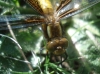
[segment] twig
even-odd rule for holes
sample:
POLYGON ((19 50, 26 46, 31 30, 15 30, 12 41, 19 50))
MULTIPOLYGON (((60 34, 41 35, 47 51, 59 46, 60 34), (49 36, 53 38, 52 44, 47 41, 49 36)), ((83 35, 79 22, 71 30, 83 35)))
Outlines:
MULTIPOLYGON (((7 20, 6 15, 5 17, 7 26, 9 30, 11 35, 13 38, 17 43, 19 46, 19 44, 13 32, 9 22, 8 23, 8 18, 7 20)), ((22 52, 22 47, 20 45, 19 50, 19 51, 23 57, 25 61, 28 61, 23 51, 22 52)), ((33 70, 32 66, 28 63, 27 64, 28 66, 31 71, 33 72, 33 70)))

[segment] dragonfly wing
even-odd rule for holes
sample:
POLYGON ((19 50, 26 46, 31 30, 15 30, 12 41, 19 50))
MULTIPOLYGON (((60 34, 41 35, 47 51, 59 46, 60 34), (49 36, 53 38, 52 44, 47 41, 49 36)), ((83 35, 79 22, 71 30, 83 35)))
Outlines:
MULTIPOLYGON (((100 2, 100 0, 71 0, 71 2, 70 2, 65 5, 64 6, 58 13, 58 17, 61 19, 62 18, 67 18, 76 14, 94 5, 100 2)), ((62 3, 62 5, 63 5, 63 4, 62 3)), ((60 8, 60 7, 59 6, 59 8, 60 8)))
POLYGON ((44 22, 44 18, 42 16, 32 15, 12 15, 8 16, 4 15, 6 16, 0 16, 0 30, 8 29, 7 28, 7 22, 9 22, 9 23, 12 27, 13 29, 18 28, 27 27, 36 25, 40 24, 44 22))
POLYGON ((70 0, 60 0, 59 6, 57 7, 56 11, 58 11, 64 7, 72 1, 70 0))
POLYGON ((27 3, 34 9, 39 13, 43 15, 44 15, 43 11, 39 4, 39 1, 37 0, 25 0, 26 4, 27 3))

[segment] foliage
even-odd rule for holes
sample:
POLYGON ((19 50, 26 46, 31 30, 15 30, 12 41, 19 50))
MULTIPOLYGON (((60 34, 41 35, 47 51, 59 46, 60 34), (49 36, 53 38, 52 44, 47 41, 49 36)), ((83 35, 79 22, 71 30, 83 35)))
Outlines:
MULTIPOLYGON (((41 51, 41 49, 45 49, 46 41, 42 38, 43 36, 41 31, 38 26, 30 27, 26 28, 18 29, 13 30, 14 33, 19 43, 22 47, 23 52, 24 50, 25 55, 29 62, 25 61, 24 60, 21 53, 20 54, 19 49, 17 45, 12 40, 7 37, 5 37, 8 36, 11 37, 11 35, 7 30, 1 31, 0 30, 0 34, 5 34, 6 36, 3 36, 0 37, 0 74, 32 74, 27 64, 28 62, 31 65, 34 71, 33 74, 99 74, 100 72, 100 53, 99 55, 100 49, 100 29, 99 31, 100 24, 99 26, 100 20, 100 3, 98 4, 97 4, 91 8, 85 11, 67 19, 62 20, 61 22, 64 27, 64 31, 69 42, 69 46, 67 50, 66 51, 68 55, 68 56, 67 60, 63 63, 62 64, 63 65, 61 68, 61 65, 59 67, 57 63, 51 62, 51 60, 47 55, 46 57, 45 51, 41 51)), ((4 0, 6 1, 1 0, 0 3, 0 14, 3 15, 25 14, 32 14, 38 15, 38 13, 29 7, 24 1, 20 0, 4 0)))

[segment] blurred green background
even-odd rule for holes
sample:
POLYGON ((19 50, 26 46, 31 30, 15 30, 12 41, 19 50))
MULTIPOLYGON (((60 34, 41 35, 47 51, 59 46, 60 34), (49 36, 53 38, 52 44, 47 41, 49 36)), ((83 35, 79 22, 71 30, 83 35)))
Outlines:
MULTIPOLYGON (((1 36, 0 39, 0 74, 100 74, 100 33, 100 10, 100 3, 99 3, 89 8, 82 12, 67 19, 60 20, 63 26, 63 30, 67 39, 68 39, 69 43, 69 45, 66 51, 68 55, 68 59, 66 60, 64 65, 68 65, 64 67, 61 67, 57 65, 54 63, 49 62, 50 59, 45 57, 46 55, 45 50, 41 50, 44 49, 45 49, 46 42, 42 32, 40 28, 40 26, 36 26, 32 27, 17 29, 13 30, 14 34, 15 34, 16 38, 21 46, 23 51, 24 51, 26 57, 29 61, 35 72, 31 73, 28 67, 26 62, 24 62, 24 60, 18 49, 19 49, 17 45, 11 40, 4 36, 1 36), (34 51, 34 55, 32 55, 32 51, 34 51), (46 60, 46 61, 44 60, 45 58, 46 60)), ((25 14, 30 14, 39 15, 38 13, 29 6, 22 0, 0 0, 0 14, 2 15, 6 15, 25 14)), ((11 35, 8 30, 0 30, 0 34, 3 34, 11 37, 11 35)))

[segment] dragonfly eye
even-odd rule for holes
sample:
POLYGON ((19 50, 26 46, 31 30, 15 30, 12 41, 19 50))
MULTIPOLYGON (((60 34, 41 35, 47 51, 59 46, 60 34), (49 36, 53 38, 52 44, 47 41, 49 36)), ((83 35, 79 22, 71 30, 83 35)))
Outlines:
POLYGON ((68 46, 68 42, 66 38, 61 38, 59 39, 54 39, 48 42, 47 44, 47 48, 49 52, 54 54, 55 55, 60 55, 66 52, 65 51, 65 50, 68 46))

